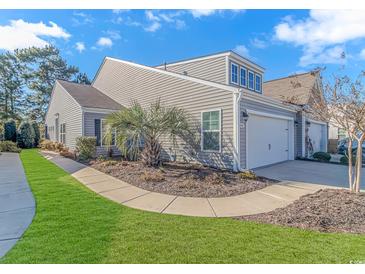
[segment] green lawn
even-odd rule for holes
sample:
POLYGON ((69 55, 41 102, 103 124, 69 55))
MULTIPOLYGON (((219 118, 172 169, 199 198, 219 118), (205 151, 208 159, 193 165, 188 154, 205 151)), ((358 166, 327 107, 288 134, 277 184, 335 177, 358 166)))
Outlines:
POLYGON ((329 234, 244 222, 228 219, 197 218, 157 214, 131 209, 108 200, 90 191, 62 170, 39 155, 36 150, 23 150, 21 156, 27 177, 36 199, 37 207, 35 219, 23 237, 0 263, 345 263, 365 260, 365 236, 338 234, 329 234))

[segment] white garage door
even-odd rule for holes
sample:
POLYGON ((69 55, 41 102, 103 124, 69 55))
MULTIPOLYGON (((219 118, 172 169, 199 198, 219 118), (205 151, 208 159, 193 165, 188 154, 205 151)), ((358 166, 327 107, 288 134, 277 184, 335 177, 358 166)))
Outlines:
POLYGON ((323 124, 319 124, 314 122, 311 122, 311 123, 308 130, 308 135, 312 143, 313 149, 313 153, 316 152, 321 151, 325 151, 324 146, 324 133, 325 127, 323 124))
POLYGON ((251 169, 284 161, 289 160, 289 148, 290 144, 289 139, 289 120, 282 119, 250 114, 247 124, 247 152, 248 168, 251 169))

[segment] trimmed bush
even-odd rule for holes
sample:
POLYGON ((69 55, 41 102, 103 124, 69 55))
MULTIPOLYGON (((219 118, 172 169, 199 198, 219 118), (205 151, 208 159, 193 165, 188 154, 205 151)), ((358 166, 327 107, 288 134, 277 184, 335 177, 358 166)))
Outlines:
POLYGON ((331 158, 331 155, 329 153, 325 152, 317 152, 313 154, 313 158, 322 162, 329 162, 331 158))
POLYGON ((34 147, 38 147, 40 142, 40 132, 39 127, 37 122, 33 121, 31 124, 33 128, 34 134, 34 141, 33 145, 34 147))
POLYGON ((79 159, 82 160, 88 160, 95 156, 96 150, 96 137, 88 137, 82 136, 84 137, 80 137, 76 138, 76 150, 78 154, 79 159))
POLYGON ((34 143, 34 132, 33 128, 29 122, 28 121, 24 121, 19 125, 17 137, 18 146, 21 148, 32 148, 34 143))
MULTIPOLYGON (((348 156, 344 155, 346 156, 342 156, 340 159, 340 163, 343 164, 347 165, 349 164, 349 160, 348 156)), ((356 157, 354 154, 352 157, 352 165, 355 165, 356 161, 356 157)))
POLYGON ((17 133, 16 130, 16 124, 14 120, 12 119, 11 119, 4 123, 4 139, 5 141, 9 141, 16 142, 17 133))
POLYGON ((16 143, 11 141, 1 141, 0 144, 0 152, 13 152, 18 153, 22 150, 19 148, 18 148, 16 143))
POLYGON ((246 170, 248 171, 241 172, 239 175, 240 179, 245 180, 256 180, 257 178, 256 174, 252 171, 250 170, 246 170))

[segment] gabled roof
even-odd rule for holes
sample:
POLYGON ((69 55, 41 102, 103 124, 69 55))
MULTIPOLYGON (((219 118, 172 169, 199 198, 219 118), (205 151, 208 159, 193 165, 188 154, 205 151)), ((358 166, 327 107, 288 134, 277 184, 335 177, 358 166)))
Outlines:
POLYGON ((90 85, 82 84, 75 83, 62 80, 56 80, 63 88, 66 92, 70 94, 81 107, 97 108, 104 109, 119 110, 123 107, 121 105, 94 87, 90 85))
POLYGON ((319 71, 313 71, 305 73, 293 75, 283 78, 276 79, 268 81, 263 83, 263 95, 279 100, 294 103, 298 105, 304 105, 308 104, 312 93, 319 75, 319 71))
MULTIPOLYGON (((246 63, 259 70, 263 72, 264 72, 265 68, 261 66, 246 58, 232 50, 229 50, 225 51, 196 57, 180 60, 179 60, 167 63, 166 64, 168 66, 180 65, 181 64, 193 62, 200 60, 204 60, 208 59, 215 58, 222 56, 227 56, 234 57, 240 60, 245 63, 246 63)), ((163 68, 165 64, 159 64, 161 65, 154 66, 157 68, 163 68)))

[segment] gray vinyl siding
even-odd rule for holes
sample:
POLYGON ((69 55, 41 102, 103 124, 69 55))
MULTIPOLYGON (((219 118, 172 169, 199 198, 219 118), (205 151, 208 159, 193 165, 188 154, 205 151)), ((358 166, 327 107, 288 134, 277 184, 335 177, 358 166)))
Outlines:
MULTIPOLYGON (((263 112, 276 115, 287 116, 291 117, 295 119, 296 119, 296 113, 291 112, 283 109, 277 108, 273 106, 269 106, 265 104, 263 104, 246 99, 243 94, 243 96, 240 103, 240 111, 250 110, 263 112)), ((241 127, 240 130, 240 164, 242 169, 246 168, 246 127, 241 127)), ((294 131, 294 140, 298 139, 297 138, 296 136, 297 134, 295 128, 294 131)), ((294 155, 296 155, 295 146, 296 148, 295 140, 294 142, 294 155)))
MULTIPOLYGON (((219 83, 226 84, 227 82, 226 73, 227 75, 226 56, 221 56, 219 57, 211 58, 209 59, 192 61, 187 63, 167 65, 167 70, 173 72, 184 74, 185 71, 188 76, 195 77, 219 83)), ((160 69, 164 69, 163 65, 160 69)))
MULTIPOLYGON (((181 107, 189 114, 192 126, 197 128, 196 132, 196 136, 192 136, 195 142, 187 142, 179 139, 176 151, 176 159, 186 161, 198 161, 204 164, 221 168, 232 168, 233 162, 233 97, 232 92, 184 79, 168 75, 145 68, 106 59, 93 84, 98 89, 122 105, 129 107, 133 99, 145 106, 156 101, 159 97, 164 105, 181 107), (201 151, 200 146, 200 134, 201 112, 215 109, 222 109, 222 148, 221 152, 210 153, 201 151), (193 144, 193 146, 187 145, 188 143, 193 144)), ((165 158, 174 159, 175 154, 172 144, 169 138, 163 138, 163 154, 165 158)))
MULTIPOLYGON (((95 119, 105 119, 107 115, 107 114, 98 113, 86 112, 84 114, 84 136, 96 137, 95 136, 95 119)), ((107 154, 107 147, 103 146, 97 146, 96 150, 96 154, 97 156, 102 155, 106 156, 107 154)), ((120 151, 118 150, 116 146, 112 146, 113 154, 114 155, 120 155, 120 151)))
MULTIPOLYGON (((74 150, 77 137, 82 136, 82 111, 81 106, 56 82, 53 93, 45 121, 48 127, 55 126, 55 116, 58 112, 59 116, 59 125, 66 122, 66 145, 69 149, 74 150)), ((49 136, 51 141, 56 141, 55 131, 49 136)))
MULTIPOLYGON (((296 151, 295 156, 298 157, 305 157, 305 155, 303 155, 303 151, 302 150, 304 137, 305 131, 305 124, 303 125, 303 116, 302 112, 297 112, 296 118, 297 124, 295 130, 296 134, 295 145, 296 151)), ((305 120, 304 122, 305 123, 305 120)))

